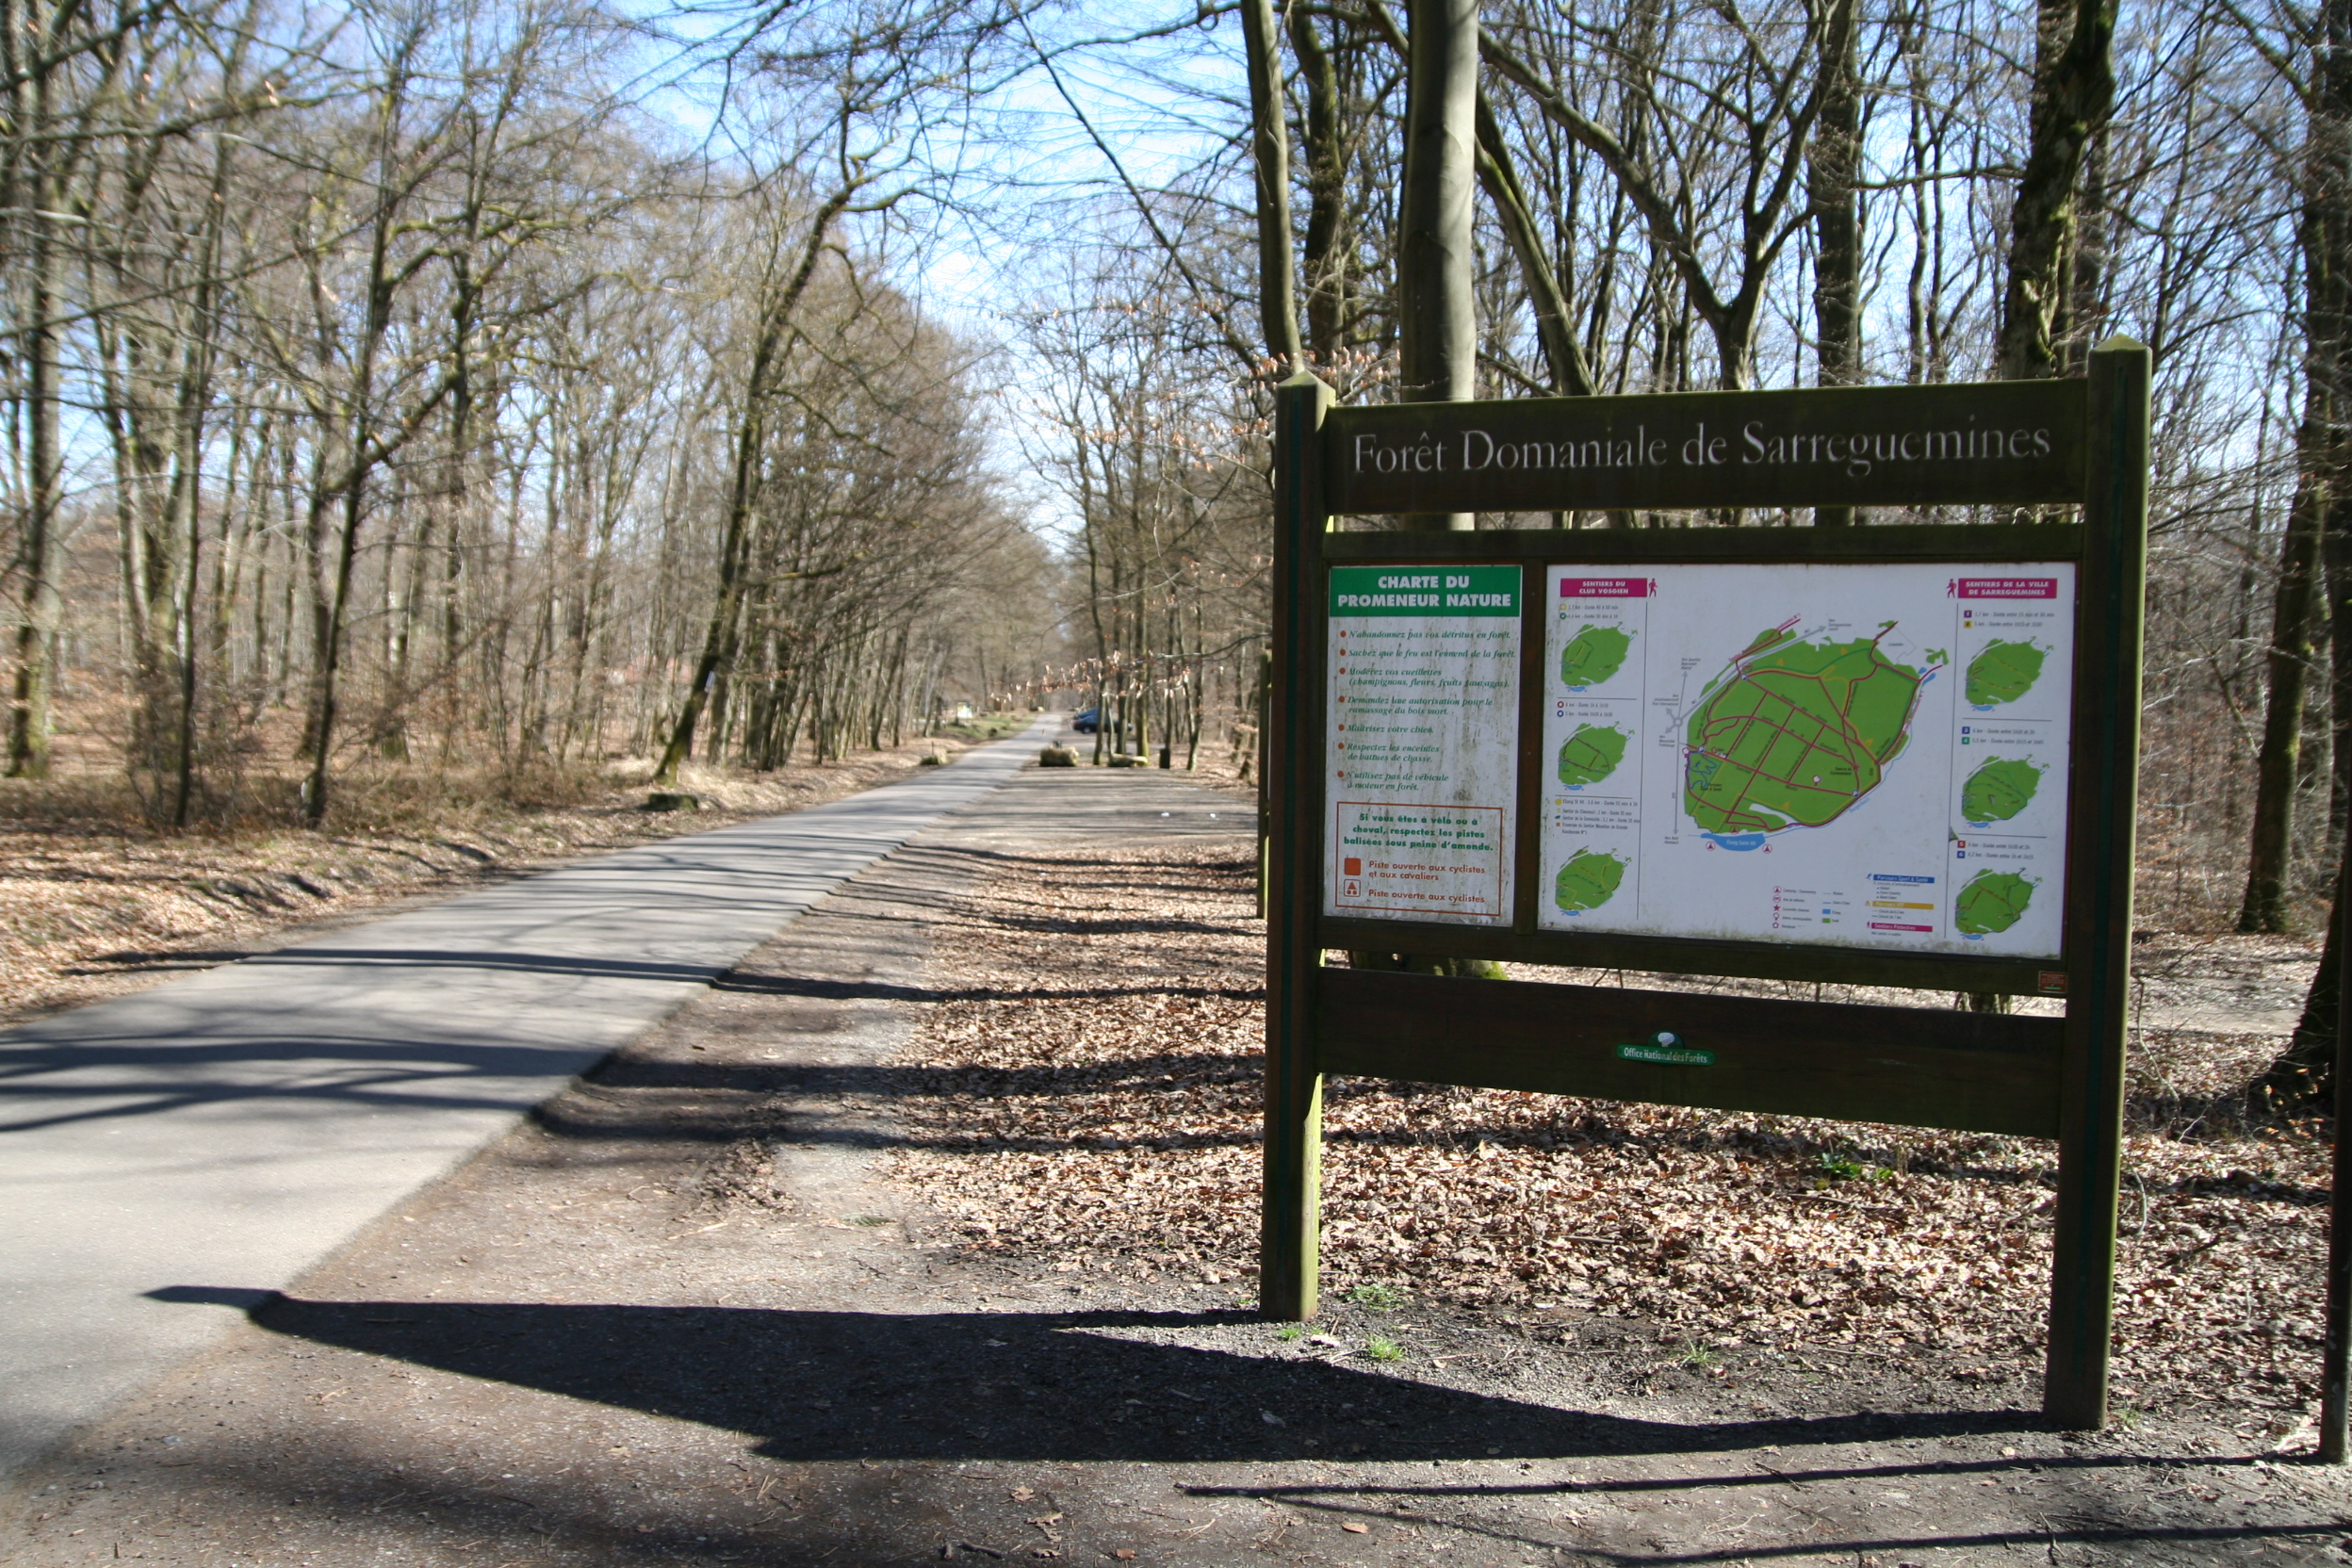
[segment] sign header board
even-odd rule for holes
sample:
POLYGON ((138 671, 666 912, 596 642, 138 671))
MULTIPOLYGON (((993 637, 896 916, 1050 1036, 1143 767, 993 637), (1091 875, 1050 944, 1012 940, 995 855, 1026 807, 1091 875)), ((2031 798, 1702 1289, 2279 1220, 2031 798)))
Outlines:
POLYGON ((2048 382, 1386 405, 1331 410, 1324 437, 1326 501, 1333 514, 1662 508, 2052 503, 2079 500, 2083 486, 2082 382, 2048 382))

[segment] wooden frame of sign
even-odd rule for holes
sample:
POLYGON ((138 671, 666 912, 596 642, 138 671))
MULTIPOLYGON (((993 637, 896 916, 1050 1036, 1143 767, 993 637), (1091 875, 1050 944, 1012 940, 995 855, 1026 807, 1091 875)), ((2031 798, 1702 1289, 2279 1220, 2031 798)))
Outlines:
MULTIPOLYGON (((1327 386, 1303 375, 1280 388, 1275 441, 1274 678, 1266 779, 1269 983, 1261 1306, 1269 1316, 1302 1320, 1316 1310, 1321 1082, 1328 1072, 2048 1137, 2061 1148, 2044 1410, 2067 1429, 2104 1425, 2120 1156, 2145 572, 2149 355, 2120 337, 2095 351, 2084 380, 1334 408, 1327 386), (1943 572, 1956 596, 2024 582, 2069 641, 2073 672, 2057 763, 2065 787, 2034 878, 2001 873, 2012 903, 1958 904, 1965 840, 1943 872, 1873 881, 1867 894, 1792 893, 1786 934, 1776 887, 1769 927, 1728 937, 1573 922, 1616 891, 1631 850, 1549 881, 1545 832, 1586 809, 1555 782, 1545 725, 1567 711, 1555 605, 1570 592, 1655 596, 1706 566, 1742 568, 1766 586, 1772 567, 1905 567, 1943 572), (1487 679, 1456 681, 1502 694, 1483 719, 1516 759, 1494 803, 1396 826, 1413 764, 1380 730, 1337 730, 1333 713, 1364 676, 1405 671, 1370 656, 1334 666, 1334 614, 1399 614, 1459 591, 1489 644, 1487 679), (2064 997, 2064 1018, 1449 977, 1324 966, 1334 948, 1656 972, 2064 997), (1978 524, 1426 531, 1334 530, 1333 518, 1366 514, 1819 507, 2076 507, 2080 520, 1978 524), (2041 907, 2046 951, 1961 944, 2019 913, 2062 871, 2041 907), (1419 863, 1340 853, 1408 830, 1454 846, 1419 863), (1942 877, 1943 890, 1912 900, 1880 888, 1942 877), (1914 924, 1866 918, 1908 908, 1914 924)), ((1700 800, 1689 685, 1635 743, 1674 771, 1653 813, 1682 829, 1653 858, 1750 882, 1761 857, 1724 853, 1784 841, 1773 833, 1691 832, 1749 826, 1700 800)), ((1882 662, 1898 683, 1958 662, 1941 646, 1882 662)), ((1610 758, 1560 751, 1559 778, 1580 778, 1610 758)), ((1972 663, 1966 691, 1936 694, 1945 712, 1989 692, 1972 663)), ((1781 799, 1766 829, 1821 825, 1781 799)), ((1351 620, 1360 651, 1385 623, 1351 620)), ((1849 793, 1903 791, 1872 774, 1849 793)), ((1889 762, 1910 737, 1870 743, 1889 762)))

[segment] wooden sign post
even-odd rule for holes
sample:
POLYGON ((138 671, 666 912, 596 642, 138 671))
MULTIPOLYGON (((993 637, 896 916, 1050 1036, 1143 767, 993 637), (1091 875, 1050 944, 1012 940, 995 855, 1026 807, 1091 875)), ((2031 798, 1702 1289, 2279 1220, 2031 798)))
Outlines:
POLYGON ((1276 432, 1275 669, 1266 751, 1269 979, 1261 1302, 1268 1315, 1302 1320, 1316 1310, 1321 1078, 1330 1072, 2057 1138, 2061 1155, 2045 1412, 2068 1429, 2104 1425, 2121 1137, 2146 539, 2149 354, 2120 337, 2094 351, 2087 380, 1340 408, 1312 377, 1281 388, 1276 432), (1323 967, 1331 948, 2066 999, 2064 1018, 1431 976, 1323 967), (1407 513, 1937 505, 2080 506, 2079 522, 1762 528, 1335 532, 1332 517, 1407 513))

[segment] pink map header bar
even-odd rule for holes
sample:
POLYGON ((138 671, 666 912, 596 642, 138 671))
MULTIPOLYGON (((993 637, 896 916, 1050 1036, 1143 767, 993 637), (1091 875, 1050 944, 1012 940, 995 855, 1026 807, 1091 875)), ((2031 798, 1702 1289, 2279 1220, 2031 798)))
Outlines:
POLYGON ((1953 580, 1947 596, 1966 599, 2055 599, 2058 596, 2058 580, 2054 578, 1962 578, 1953 580))
POLYGON ((1563 578, 1560 584, 1560 596, 1566 598, 1592 597, 1651 597, 1656 592, 1656 580, 1646 578, 1611 577, 1608 578, 1563 578))

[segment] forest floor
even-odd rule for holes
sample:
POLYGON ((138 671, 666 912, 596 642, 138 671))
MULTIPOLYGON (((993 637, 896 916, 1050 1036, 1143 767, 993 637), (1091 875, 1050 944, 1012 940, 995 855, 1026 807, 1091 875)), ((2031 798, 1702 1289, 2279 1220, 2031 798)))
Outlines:
POLYGON ((117 775, 88 765, 45 781, 0 780, 0 1026, 112 996, 386 913, 393 904, 437 898, 587 855, 822 804, 910 775, 935 750, 953 754, 995 737, 1004 727, 987 723, 824 764, 799 763, 763 774, 688 765, 679 788, 702 800, 701 810, 645 811, 647 760, 516 791, 509 781, 413 769, 353 779, 337 823, 324 833, 278 825, 171 833, 143 826, 138 804, 117 775))
POLYGON ((192 1279, 172 1299, 253 1304, 250 1322, 0 1496, 0 1558, 33 1568, 97 1560, 291 1564, 911 1563, 916 1561, 1981 1564, 2342 1562, 2352 1555, 2352 1481, 2307 1456, 2321 1216, 2317 1130, 2184 1114, 2178 1089, 2229 1075, 2178 1021, 2151 1034, 2134 1112, 2115 1427, 2099 1435, 2050 1432, 2034 1413, 2050 1151, 2039 1144, 1348 1080, 1331 1092, 1326 1313, 1303 1330, 1250 1312, 1260 961, 1235 800, 1150 771, 1034 771, 857 879, 538 1118, 382 1221, 284 1298, 192 1279))

